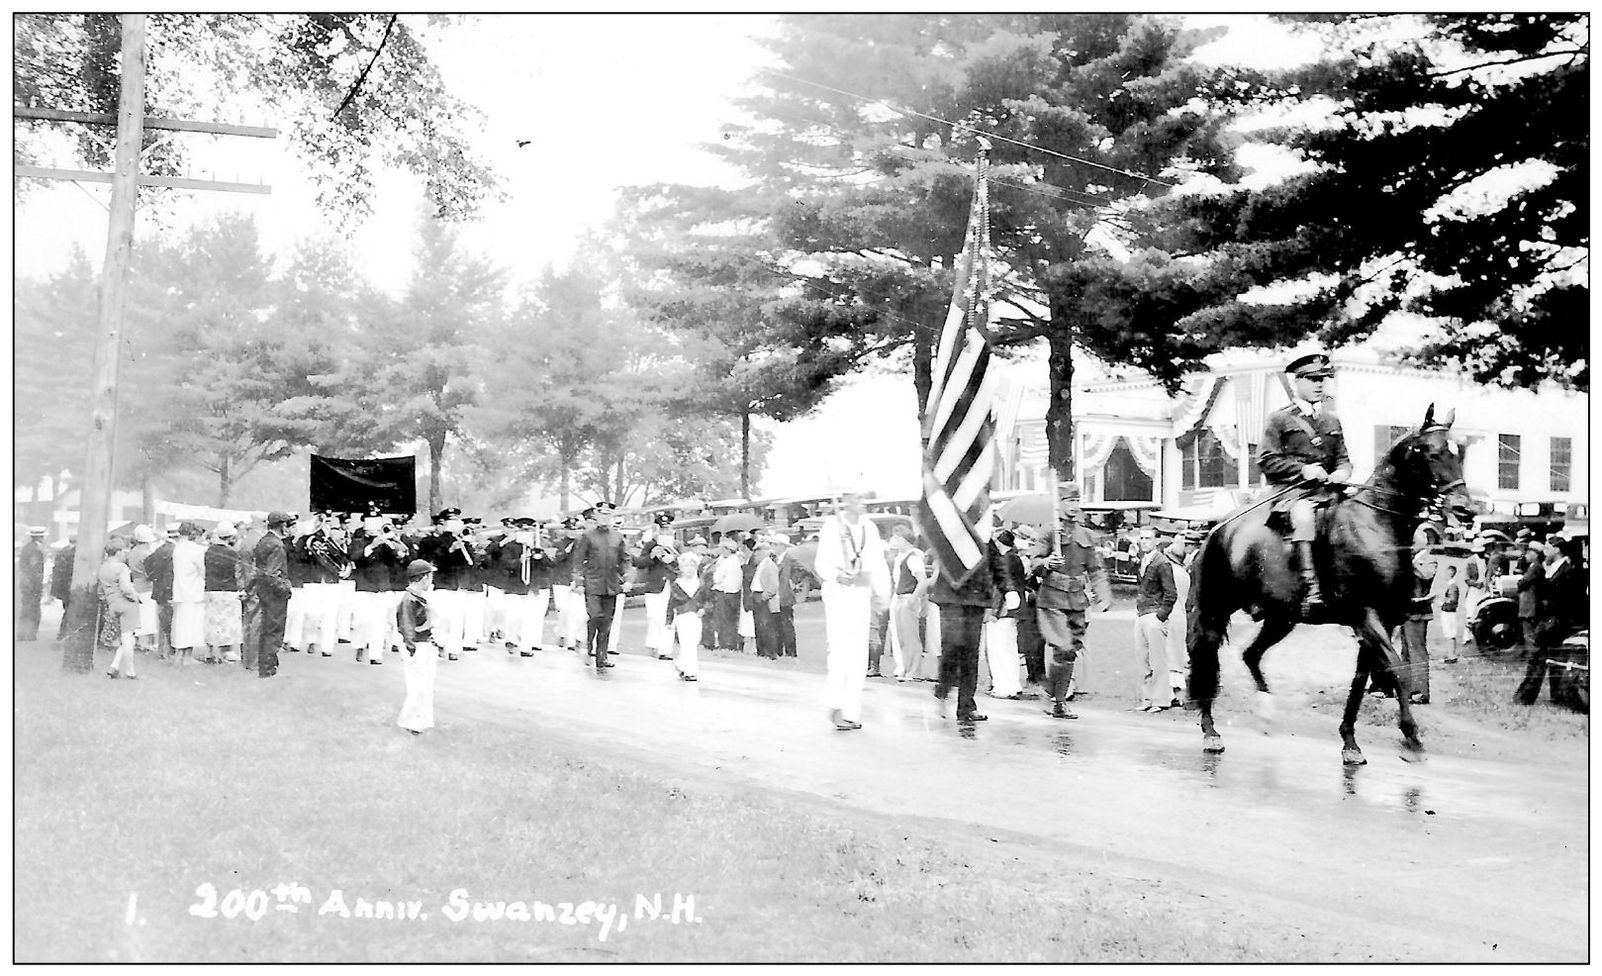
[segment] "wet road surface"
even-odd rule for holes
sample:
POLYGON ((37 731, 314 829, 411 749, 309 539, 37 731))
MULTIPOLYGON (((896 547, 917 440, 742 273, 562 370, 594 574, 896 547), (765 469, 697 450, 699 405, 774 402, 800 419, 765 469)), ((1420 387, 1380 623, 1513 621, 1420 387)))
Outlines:
MULTIPOLYGON (((868 682, 861 732, 835 732, 820 703, 821 678, 805 670, 748 659, 703 659, 700 683, 679 682, 672 663, 629 654, 602 676, 571 652, 549 650, 527 660, 485 650, 438 669, 437 704, 444 727, 463 718, 527 728, 591 752, 895 817, 930 818, 937 828, 1032 845, 1102 871, 1164 886, 1166 891, 1236 903, 1244 916, 1271 911, 1335 931, 1357 931, 1398 958, 1503 961, 1582 961, 1587 950, 1587 783, 1585 765, 1433 755, 1420 764, 1401 761, 1395 731, 1367 733, 1368 766, 1344 769, 1333 735, 1265 735, 1254 717, 1220 715, 1227 753, 1203 755, 1193 715, 1177 710, 1148 716, 1117 700, 1074 702, 1079 721, 1052 720, 1039 702, 979 701, 991 720, 969 727, 941 717, 928 683, 868 682)), ((334 681, 383 684, 398 704, 403 696, 400 668, 372 672, 340 659, 305 669, 334 681)))

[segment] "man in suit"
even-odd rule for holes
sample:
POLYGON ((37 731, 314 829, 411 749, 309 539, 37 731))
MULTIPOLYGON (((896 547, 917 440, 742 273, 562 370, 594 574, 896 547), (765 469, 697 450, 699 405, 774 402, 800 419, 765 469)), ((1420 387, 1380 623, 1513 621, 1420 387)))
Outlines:
POLYGON ((1522 551, 1523 567, 1517 586, 1517 601, 1522 640, 1522 652, 1527 656, 1535 656, 1540 648, 1537 638, 1537 623, 1539 618, 1540 588, 1545 579, 1544 567, 1547 553, 1545 547, 1534 539, 1532 534, 1526 540, 1522 551))
POLYGON ((274 511, 267 514, 266 529, 251 553, 251 570, 250 587, 256 597, 255 606, 259 619, 251 634, 257 642, 255 656, 259 678, 269 678, 278 672, 278 649, 283 640, 291 588, 283 539, 295 517, 288 513, 274 511))
POLYGON ((1064 704, 1073 697, 1075 667, 1085 649, 1084 640, 1088 627, 1086 612, 1092 605, 1092 595, 1102 613, 1110 608, 1110 587, 1101 556, 1090 533, 1080 522, 1082 515, 1077 486, 1065 486, 1059 514, 1061 524, 1057 536, 1061 551, 1049 552, 1034 568, 1033 573, 1039 580, 1036 599, 1036 616, 1047 651, 1047 690, 1053 703, 1049 713, 1054 718, 1071 719, 1078 718, 1064 704))
POLYGON ((593 652, 597 670, 616 666, 608 659, 610 638, 619 597, 624 591, 624 568, 630 559, 622 533, 612 526, 617 506, 610 502, 600 502, 593 508, 595 525, 579 537, 572 551, 570 585, 582 592, 587 618, 586 639, 593 652))
POLYGON ((41 526, 29 528, 29 539, 22 547, 17 558, 17 587, 18 601, 16 621, 16 641, 37 641, 44 590, 44 579, 46 556, 43 542, 48 530, 41 526))
POLYGON ((1333 487, 1350 479, 1351 467, 1340 421, 1325 397, 1325 382, 1333 373, 1328 355, 1313 352, 1289 362, 1285 371, 1292 376, 1293 402, 1269 415, 1259 449, 1259 467, 1269 484, 1281 487, 1301 487, 1276 507, 1288 510, 1292 528, 1291 538, 1296 550, 1304 588, 1303 615, 1313 619, 1322 609, 1324 600, 1317 576, 1312 551, 1316 532, 1316 507, 1334 498, 1333 487))
POLYGON ((1138 583, 1135 625, 1135 640, 1145 668, 1141 691, 1140 711, 1156 712, 1168 708, 1173 698, 1169 683, 1166 655, 1166 627, 1179 598, 1173 571, 1173 564, 1159 548, 1155 530, 1143 527, 1137 536, 1141 557, 1137 571, 1138 583))
POLYGON ((57 640, 65 640, 68 604, 71 599, 71 583, 76 549, 75 538, 70 538, 66 546, 56 553, 52 562, 50 580, 50 598, 60 601, 62 609, 61 623, 58 627, 57 640))
POLYGON ((1539 577, 1534 586, 1538 610, 1534 647, 1526 673, 1516 692, 1516 700, 1521 704, 1533 706, 1549 671, 1551 675, 1550 697, 1554 703, 1573 705, 1570 684, 1560 672, 1567 670, 1550 664, 1551 659, 1567 657, 1560 649, 1563 641, 1588 625, 1588 587, 1581 546, 1577 540, 1558 540, 1546 544, 1547 562, 1535 566, 1539 577))

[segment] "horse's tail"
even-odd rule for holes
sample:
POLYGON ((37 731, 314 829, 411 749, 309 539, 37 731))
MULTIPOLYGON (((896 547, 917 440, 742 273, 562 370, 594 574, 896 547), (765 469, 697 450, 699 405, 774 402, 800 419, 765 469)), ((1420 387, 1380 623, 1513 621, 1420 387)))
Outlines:
POLYGON ((1195 701, 1210 701, 1216 696, 1219 682, 1219 648, 1226 635, 1230 617, 1238 603, 1230 599, 1230 590, 1237 585, 1228 554, 1227 529, 1220 527, 1211 532, 1204 541, 1191 570, 1191 583, 1187 606, 1187 648, 1190 661, 1190 698, 1195 701))

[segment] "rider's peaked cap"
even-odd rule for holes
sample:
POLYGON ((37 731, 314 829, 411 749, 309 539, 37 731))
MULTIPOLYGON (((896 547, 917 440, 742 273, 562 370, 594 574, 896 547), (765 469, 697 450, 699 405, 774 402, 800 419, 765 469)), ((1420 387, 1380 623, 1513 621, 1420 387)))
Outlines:
POLYGON ((1292 360, 1285 368, 1286 372, 1295 376, 1309 378, 1330 377, 1333 372, 1329 355, 1319 352, 1304 355, 1292 360))

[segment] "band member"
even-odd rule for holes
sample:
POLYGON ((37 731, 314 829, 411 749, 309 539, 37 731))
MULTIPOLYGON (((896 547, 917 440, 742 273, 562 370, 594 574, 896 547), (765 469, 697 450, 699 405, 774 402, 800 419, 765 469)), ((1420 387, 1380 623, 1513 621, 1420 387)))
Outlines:
POLYGON ((542 648, 545 617, 548 611, 551 588, 551 561, 536 540, 535 519, 519 518, 510 522, 514 532, 497 550, 496 560, 505 608, 503 634, 507 651, 528 658, 542 648))
POLYGON ((477 651, 486 636, 485 628, 487 609, 486 583, 491 571, 485 556, 490 543, 479 518, 464 518, 463 522, 465 530, 464 538, 474 553, 474 562, 461 577, 461 586, 463 614, 462 640, 464 650, 477 651))
POLYGON ((1292 375, 1295 394, 1293 402, 1269 415, 1259 450, 1259 466, 1268 483, 1278 486, 1300 486, 1281 505, 1288 511, 1304 588, 1303 601, 1304 615, 1314 616, 1322 609, 1323 599, 1312 553, 1316 532, 1316 508, 1335 498, 1334 486, 1349 480, 1352 471, 1340 422, 1324 395, 1325 381, 1333 374, 1328 356, 1318 352, 1299 357, 1288 364, 1285 371, 1292 375))
POLYGON ((407 565, 410 552, 386 518, 374 515, 363 520, 362 528, 351 537, 349 549, 356 592, 356 613, 353 633, 357 662, 365 659, 372 665, 382 664, 396 602, 391 587, 398 568, 407 565))
POLYGON ((477 562, 477 552, 466 536, 466 528, 459 509, 447 508, 434 517, 437 531, 425 540, 418 555, 435 566, 432 591, 429 602, 433 623, 433 642, 449 661, 458 660, 463 648, 465 609, 464 587, 471 587, 470 572, 477 562))

